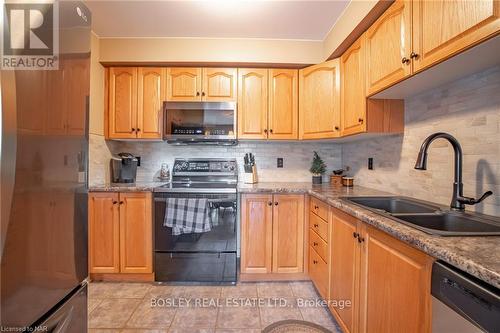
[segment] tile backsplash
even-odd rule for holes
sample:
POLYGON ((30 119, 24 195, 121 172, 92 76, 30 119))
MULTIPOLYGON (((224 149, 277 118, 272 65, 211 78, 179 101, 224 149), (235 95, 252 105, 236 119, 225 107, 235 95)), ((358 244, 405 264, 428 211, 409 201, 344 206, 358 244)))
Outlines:
POLYGON ((446 132, 456 137, 461 144, 464 153, 463 170, 464 195, 478 197, 487 190, 493 191, 494 195, 488 198, 482 203, 468 208, 488 214, 500 216, 500 65, 405 100, 405 134, 346 143, 342 147, 342 164, 351 167, 350 174, 356 178, 356 184, 449 205, 452 193, 453 173, 453 150, 447 141, 440 139, 432 143, 429 150, 427 171, 414 170, 414 166, 420 146, 426 137, 435 132, 446 132), (368 157, 374 157, 374 170, 368 170, 367 162, 368 157))
POLYGON ((199 146, 180 146, 170 145, 165 142, 121 142, 117 141, 106 144, 96 139, 92 150, 97 158, 93 163, 91 175, 91 183, 100 183, 109 180, 108 162, 109 164, 110 153, 115 154, 122 152, 129 152, 137 156, 141 156, 141 165, 138 169, 137 176, 137 181, 153 181, 157 180, 162 163, 168 163, 171 169, 175 158, 212 158, 216 157, 227 158, 236 158, 239 166, 239 171, 243 173, 243 158, 245 154, 250 152, 255 155, 259 181, 288 181, 307 182, 311 181, 311 175, 308 171, 312 160, 313 151, 317 151, 328 166, 328 172, 341 167, 341 144, 329 142, 262 142, 240 141, 237 146, 227 147, 199 146), (280 156, 284 159, 283 168, 277 168, 277 160, 280 156))

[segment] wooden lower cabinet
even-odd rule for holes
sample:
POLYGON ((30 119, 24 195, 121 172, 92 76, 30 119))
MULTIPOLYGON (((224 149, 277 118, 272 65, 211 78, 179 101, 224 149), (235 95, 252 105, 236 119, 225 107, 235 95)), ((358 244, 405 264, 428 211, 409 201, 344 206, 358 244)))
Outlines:
POLYGON ((301 273, 304 269, 304 195, 243 194, 241 200, 241 273, 301 273))
MULTIPOLYGON (((330 217, 328 222, 331 226, 329 239, 323 240, 313 228, 310 220, 309 239, 309 253, 308 274, 323 298, 329 300, 329 308, 344 332, 431 332, 431 274, 433 258, 422 252, 386 234, 335 208, 330 208, 330 217), (330 252, 329 256, 323 254, 325 245, 330 252), (339 304, 346 305, 340 308, 339 304)), ((311 210, 314 209, 314 201, 311 201, 311 210)), ((310 217, 317 216, 312 211, 310 217)))
POLYGON ((140 273, 149 274, 153 273, 152 264, 152 234, 151 193, 119 193, 101 192, 89 194, 89 273, 94 274, 121 273, 140 273))

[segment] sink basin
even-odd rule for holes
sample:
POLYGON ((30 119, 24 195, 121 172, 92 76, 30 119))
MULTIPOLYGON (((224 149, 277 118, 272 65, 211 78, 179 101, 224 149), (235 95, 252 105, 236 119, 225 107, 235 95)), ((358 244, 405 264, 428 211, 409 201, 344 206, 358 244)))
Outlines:
POLYGON ((433 235, 450 236, 481 236, 500 235, 500 218, 481 214, 441 210, 439 206, 433 204, 410 198, 394 196, 390 197, 385 197, 345 197, 343 199, 390 218, 401 223, 412 227, 433 235))
POLYGON ((443 213, 415 215, 403 215, 397 216, 397 218, 416 228, 429 233, 436 233, 442 235, 459 235, 463 236, 467 235, 471 236, 478 235, 500 235, 500 224, 496 224, 467 214, 456 212, 441 212, 443 213))
POLYGON ((374 210, 379 210, 387 213, 394 214, 429 213, 433 213, 439 210, 439 207, 425 204, 418 202, 418 201, 402 197, 347 197, 346 199, 361 206, 368 207, 374 210))

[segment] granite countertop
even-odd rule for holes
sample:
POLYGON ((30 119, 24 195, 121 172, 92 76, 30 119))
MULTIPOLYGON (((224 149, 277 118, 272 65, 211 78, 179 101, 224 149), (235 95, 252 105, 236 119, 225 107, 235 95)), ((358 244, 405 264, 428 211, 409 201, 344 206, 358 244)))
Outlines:
POLYGON ((274 183, 242 184, 239 188, 240 193, 307 193, 377 228, 411 245, 436 258, 444 261, 496 287, 500 288, 500 240, 500 236, 466 237, 446 237, 431 235, 405 225, 342 199, 343 196, 393 195, 389 193, 358 186, 352 188, 340 187, 334 187, 329 184, 319 185, 313 185, 309 183, 291 183, 274 183))
POLYGON ((129 184, 123 183, 106 183, 90 185, 88 190, 91 192, 145 192, 149 191, 153 192, 154 188, 170 183, 168 182, 138 182, 129 184))

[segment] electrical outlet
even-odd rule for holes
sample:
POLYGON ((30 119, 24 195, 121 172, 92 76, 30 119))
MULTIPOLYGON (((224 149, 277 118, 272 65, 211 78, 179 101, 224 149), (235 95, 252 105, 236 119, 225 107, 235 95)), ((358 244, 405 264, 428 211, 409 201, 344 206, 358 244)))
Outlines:
POLYGON ((277 168, 283 168, 283 158, 277 158, 277 168))
POLYGON ((373 170, 373 159, 374 158, 370 157, 368 159, 368 168, 369 170, 373 170))
POLYGON ((141 156, 135 156, 138 161, 137 165, 138 167, 141 166, 141 156))

